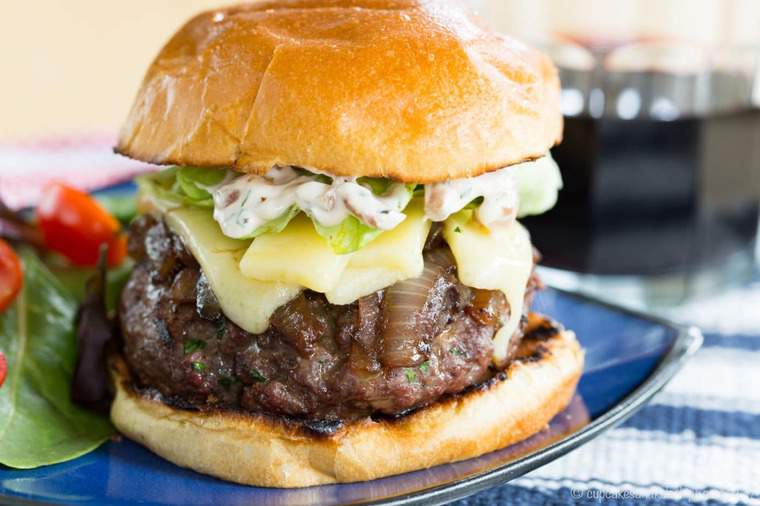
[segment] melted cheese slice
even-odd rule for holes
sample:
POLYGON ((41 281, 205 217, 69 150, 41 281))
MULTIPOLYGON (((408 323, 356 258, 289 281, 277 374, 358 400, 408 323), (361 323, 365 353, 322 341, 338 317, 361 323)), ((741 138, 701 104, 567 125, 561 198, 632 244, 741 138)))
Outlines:
POLYGON ((270 317, 275 310, 297 296, 302 289, 298 284, 260 281, 243 276, 239 267, 241 257, 245 254, 250 242, 231 239, 223 235, 208 209, 178 207, 165 210, 164 219, 173 232, 180 236, 186 246, 198 261, 225 315, 232 321, 243 329, 251 333, 263 333, 269 325, 270 317))
POLYGON ((499 364, 506 358, 511 337, 518 327, 522 315, 526 288, 533 266, 533 252, 529 234, 518 222, 502 227, 493 227, 490 231, 471 218, 471 212, 461 212, 444 222, 444 236, 449 245, 456 260, 459 280, 465 285, 481 289, 502 290, 510 306, 510 319, 498 332, 494 339, 494 363, 499 364))
POLYGON ((240 262, 240 271, 247 277, 265 281, 276 281, 297 284, 315 291, 324 293, 332 289, 337 283, 349 262, 351 255, 339 255, 334 253, 325 239, 318 235, 310 219, 304 213, 299 213, 281 232, 263 234, 254 240, 240 262))
POLYGON ((422 202, 414 202, 405 209, 406 219, 394 229, 383 233, 363 248, 352 254, 348 264, 333 288, 325 293, 328 301, 334 304, 348 304, 363 296, 368 295, 393 284, 401 280, 420 276, 424 268, 422 252, 431 224, 425 217, 422 202))
POLYGON ((404 279, 419 276, 424 268, 422 252, 431 223, 425 218, 422 203, 416 203, 407 207, 405 220, 397 227, 381 234, 367 245, 355 253, 344 255, 335 254, 324 239, 317 234, 309 218, 301 213, 279 234, 265 234, 255 239, 240 262, 240 271, 247 277, 264 281, 276 281, 296 284, 324 294, 332 304, 348 304, 363 296, 368 295, 404 279))
POLYGON ((379 268, 347 268, 341 277, 341 281, 331 290, 325 294, 330 303, 338 305, 343 305, 351 303, 366 295, 368 295, 391 285, 402 279, 407 279, 397 272, 378 267, 379 268))

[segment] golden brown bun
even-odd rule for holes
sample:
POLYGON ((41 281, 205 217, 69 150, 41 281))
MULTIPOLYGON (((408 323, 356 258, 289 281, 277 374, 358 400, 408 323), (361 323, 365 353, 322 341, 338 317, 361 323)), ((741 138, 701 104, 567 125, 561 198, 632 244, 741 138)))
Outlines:
POLYGON ((527 344, 522 351, 530 359, 513 362, 503 375, 468 393, 442 401, 396 420, 367 420, 351 423, 331 437, 310 435, 301 428, 261 416, 182 411, 139 395, 130 387, 125 363, 119 357, 111 361, 117 393, 111 411, 112 421, 122 433, 176 464, 228 480, 245 484, 270 487, 300 487, 340 482, 364 481, 479 456, 522 440, 545 428, 548 422, 570 402, 583 368, 583 354, 572 332, 565 331, 537 344, 540 350, 527 344))
POLYGON ((115 150, 130 157, 158 164, 234 167, 244 172, 261 173, 274 165, 293 165, 348 176, 380 176, 421 183, 472 176, 544 155, 562 136, 558 72, 546 56, 504 36, 489 31, 460 8, 438 0, 277 0, 250 4, 199 14, 179 30, 163 49, 149 68, 115 150))

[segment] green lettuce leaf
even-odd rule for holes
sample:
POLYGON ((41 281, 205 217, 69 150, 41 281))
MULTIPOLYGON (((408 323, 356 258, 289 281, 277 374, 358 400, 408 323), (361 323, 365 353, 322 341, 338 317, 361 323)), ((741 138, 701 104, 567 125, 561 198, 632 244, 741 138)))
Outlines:
POLYGON ((383 178, 363 177, 359 177, 357 180, 358 183, 368 188, 376 195, 381 195, 386 192, 393 182, 389 179, 383 178))
MULTIPOLYGON (((137 179, 141 192, 148 194, 155 198, 187 206, 213 208, 213 200, 205 187, 219 184, 225 177, 225 172, 218 169, 207 169, 188 167, 172 167, 162 171, 142 176, 137 179)), ((383 231, 366 225, 352 215, 338 225, 329 227, 323 225, 312 219, 316 232, 327 240, 332 249, 338 254, 345 254, 357 251, 379 235, 383 231)), ((266 233, 278 233, 284 229, 293 217, 301 210, 294 205, 277 218, 256 229, 248 238, 254 238, 266 233)), ((361 177, 357 180, 377 195, 384 195, 390 188, 394 181, 382 178, 361 177)), ((421 185, 409 184, 405 186, 410 197, 416 196, 421 185)), ((315 175, 299 169, 302 173, 314 176, 316 180, 329 183, 330 179, 323 175, 315 175)))
MULTIPOLYGON (((532 163, 520 164, 509 168, 516 182, 519 198, 518 218, 541 214, 553 208, 556 203, 559 191, 564 186, 558 166, 548 154, 546 159, 540 159, 532 163)), ((475 210, 483 203, 483 197, 478 197, 467 204, 462 210, 475 210)))
MULTIPOLYGON (((183 194, 176 180, 177 167, 172 167, 161 171, 138 176, 135 180, 138 186, 140 193, 146 194, 157 199, 184 205, 196 205, 192 200, 183 194)), ((203 203, 198 204, 202 207, 213 207, 213 201, 208 198, 208 206, 203 205, 203 203)))
POLYGON ((136 180, 141 192, 147 192, 159 199, 179 204, 200 207, 213 208, 213 200, 211 194, 202 186, 212 186, 221 182, 226 175, 226 171, 218 169, 209 169, 189 167, 171 167, 161 171, 140 176, 136 180))
POLYGON ((559 191, 563 186, 561 174, 557 165, 549 155, 545 158, 532 163, 517 165, 512 168, 517 183, 520 202, 518 217, 521 218, 527 216, 541 214, 551 209, 556 203, 559 191))
POLYGON ((249 238, 254 238, 266 233, 280 233, 294 217, 298 214, 300 210, 298 206, 294 205, 278 217, 258 227, 249 238))
MULTIPOLYGON (((339 224, 335 226, 328 227, 321 224, 316 220, 312 219, 314 227, 318 234, 326 239, 333 251, 337 254, 349 254, 361 249, 384 231, 367 225, 351 214, 339 224)), ((388 191, 393 182, 387 179, 358 177, 360 183, 368 187, 377 195, 382 195, 388 191)), ((407 184, 406 189, 411 200, 415 195, 416 184, 407 184)))
POLYGON ((24 267, 24 286, 16 301, 0 318, 0 347, 8 361, 8 375, 5 383, 0 389, 0 463, 10 467, 26 469, 70 460, 92 451, 112 435, 114 430, 107 417, 79 408, 71 403, 69 391, 76 358, 75 321, 78 302, 31 252, 22 255, 24 267))
POLYGON ((328 227, 323 226, 317 220, 312 220, 317 233, 325 239, 336 254, 347 254, 359 250, 380 234, 382 230, 368 226, 355 217, 351 215, 336 226, 328 227))
POLYGON ((187 197, 196 201, 205 201, 213 196, 204 188, 217 185, 223 181, 226 175, 226 171, 218 169, 210 169, 190 167, 180 167, 177 171, 176 175, 177 183, 187 197))

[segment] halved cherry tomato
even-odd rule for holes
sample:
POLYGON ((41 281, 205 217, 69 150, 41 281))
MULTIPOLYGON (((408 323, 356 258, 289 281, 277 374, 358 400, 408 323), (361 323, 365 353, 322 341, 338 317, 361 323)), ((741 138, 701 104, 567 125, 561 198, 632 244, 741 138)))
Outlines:
POLYGON ((37 209, 39 225, 42 231, 45 244, 48 248, 62 254, 74 264, 81 266, 93 266, 97 264, 101 244, 109 245, 108 262, 110 266, 118 265, 126 255, 126 238, 121 231, 118 221, 103 208, 98 202, 85 192, 60 183, 53 183, 45 189, 37 209))
POLYGON ((7 363, 5 355, 0 351, 0 387, 2 386, 5 380, 7 373, 7 363))
POLYGON ((0 238, 0 312, 4 311, 13 301, 23 285, 23 274, 21 262, 12 248, 4 241, 0 238))

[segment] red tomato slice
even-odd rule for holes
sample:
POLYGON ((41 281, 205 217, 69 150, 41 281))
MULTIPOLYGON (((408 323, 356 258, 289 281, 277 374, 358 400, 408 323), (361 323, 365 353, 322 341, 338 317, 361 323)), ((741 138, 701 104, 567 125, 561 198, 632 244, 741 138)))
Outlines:
POLYGON ((0 312, 4 311, 11 304, 22 287, 23 281, 23 274, 21 262, 12 248, 4 241, 0 238, 0 312))
POLYGON ((83 266, 93 266, 97 264, 100 247, 104 243, 109 246, 109 265, 114 266, 119 264, 126 255, 125 237, 121 234, 119 222, 103 208, 98 202, 85 192, 60 183, 53 183, 45 189, 37 209, 38 219, 46 247, 63 255, 76 265, 83 266))
POLYGON ((7 373, 7 363, 5 355, 1 352, 0 353, 0 387, 2 386, 5 380, 7 373))

